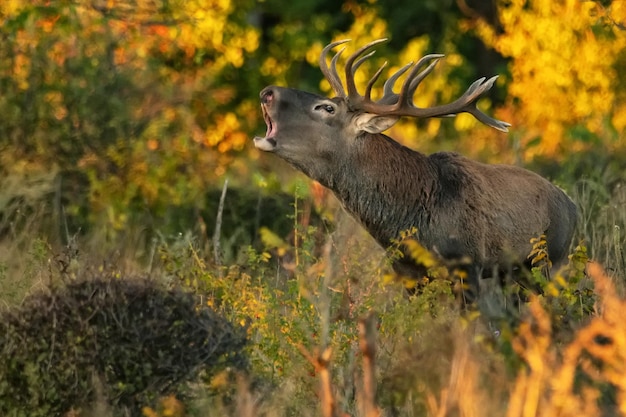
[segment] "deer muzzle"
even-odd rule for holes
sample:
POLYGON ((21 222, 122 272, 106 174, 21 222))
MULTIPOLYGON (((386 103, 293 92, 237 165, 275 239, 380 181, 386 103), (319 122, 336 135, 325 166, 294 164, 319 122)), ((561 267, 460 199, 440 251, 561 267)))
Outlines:
POLYGON ((272 105, 275 99, 275 92, 271 87, 267 87, 261 91, 260 95, 261 103, 261 107, 264 119, 267 126, 267 129, 265 137, 255 137, 254 140, 255 147, 263 151, 273 151, 275 148, 277 143, 275 138, 276 130, 276 124, 270 115, 270 111, 269 109, 272 105))

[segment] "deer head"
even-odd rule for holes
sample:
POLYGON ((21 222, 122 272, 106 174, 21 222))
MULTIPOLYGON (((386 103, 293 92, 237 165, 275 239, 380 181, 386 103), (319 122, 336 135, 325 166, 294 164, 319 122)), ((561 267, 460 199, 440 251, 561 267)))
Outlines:
POLYGON ((492 118, 481 112, 476 106, 477 100, 491 88, 497 76, 488 79, 482 78, 474 82, 461 97, 451 103, 428 108, 418 108, 413 103, 413 96, 418 86, 434 68, 443 55, 433 54, 424 56, 415 63, 411 62, 402 67, 383 84, 384 96, 374 102, 371 97, 372 88, 386 66, 385 62, 368 82, 364 95, 360 95, 354 81, 355 72, 374 52, 366 53, 387 39, 381 39, 369 43, 358 50, 347 59, 345 69, 347 94, 338 75, 336 64, 344 49, 342 49, 332 58, 330 68, 327 63, 327 56, 330 50, 349 41, 343 40, 329 44, 322 51, 319 62, 321 70, 337 95, 333 99, 293 89, 270 86, 260 92, 263 114, 268 127, 265 138, 257 137, 253 140, 257 149, 275 153, 309 174, 321 168, 326 159, 343 151, 359 138, 371 134, 378 134, 388 129, 402 116, 421 118, 453 116, 466 111, 483 123, 504 132, 508 131, 509 124, 492 118), (408 72, 398 93, 393 92, 398 79, 408 72), (316 139, 311 138, 311 132, 315 132, 316 139))

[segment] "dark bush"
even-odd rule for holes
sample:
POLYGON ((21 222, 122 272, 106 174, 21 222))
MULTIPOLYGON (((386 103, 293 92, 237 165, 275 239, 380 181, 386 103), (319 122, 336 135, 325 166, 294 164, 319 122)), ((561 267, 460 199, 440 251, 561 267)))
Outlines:
POLYGON ((193 295, 178 289, 168 289, 151 280, 135 279, 99 278, 72 282, 63 286, 46 290, 27 297, 21 306, 3 311, 0 316, 0 416, 48 416, 61 415, 72 409, 87 406, 101 396, 116 414, 140 415, 141 406, 152 403, 159 395, 183 393, 186 383, 201 375, 209 377, 228 366, 245 367, 247 361, 241 353, 245 342, 245 329, 233 325, 208 307, 199 304, 193 295))

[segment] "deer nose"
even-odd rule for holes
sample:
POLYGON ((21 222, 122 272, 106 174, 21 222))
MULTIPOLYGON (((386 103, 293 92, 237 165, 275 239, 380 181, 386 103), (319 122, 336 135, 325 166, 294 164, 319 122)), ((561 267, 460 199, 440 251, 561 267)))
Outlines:
POLYGON ((264 104, 269 104, 273 99, 275 94, 273 89, 271 88, 273 87, 266 87, 260 92, 261 102, 264 104))

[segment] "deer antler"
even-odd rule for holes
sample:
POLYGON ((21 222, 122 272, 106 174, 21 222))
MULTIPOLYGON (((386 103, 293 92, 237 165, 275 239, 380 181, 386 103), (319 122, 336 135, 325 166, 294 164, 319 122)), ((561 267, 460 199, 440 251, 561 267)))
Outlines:
POLYGON ((328 67, 326 57, 332 48, 350 41, 346 40, 331 43, 322 50, 319 62, 321 71, 329 82, 337 95, 346 99, 351 109, 363 111, 380 115, 399 116, 409 116, 423 118, 452 116, 464 112, 470 113, 479 121, 500 131, 508 132, 509 123, 492 118, 479 110, 476 106, 477 100, 487 92, 493 85, 498 76, 487 79, 483 77, 477 80, 457 99, 450 103, 427 108, 416 107, 413 103, 413 96, 418 86, 425 77, 432 72, 436 64, 445 55, 437 54, 429 54, 418 60, 416 64, 410 62, 398 70, 383 84, 383 97, 376 101, 371 99, 371 91, 374 84, 379 78, 387 64, 387 61, 381 66, 367 84, 365 94, 360 96, 355 84, 354 77, 356 70, 376 52, 365 53, 377 45, 387 41, 387 39, 379 39, 364 45, 347 59, 345 67, 347 94, 344 89, 336 67, 338 60, 345 48, 336 53, 331 60, 330 68, 328 67), (399 77, 405 73, 410 70, 398 94, 393 91, 394 86, 399 77), (419 70, 428 63, 425 69, 419 70))

